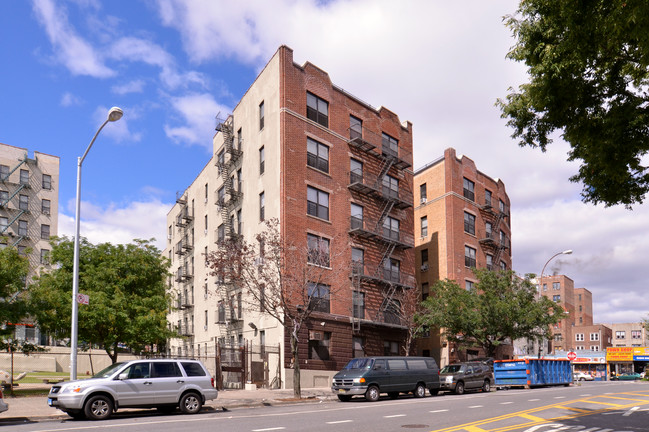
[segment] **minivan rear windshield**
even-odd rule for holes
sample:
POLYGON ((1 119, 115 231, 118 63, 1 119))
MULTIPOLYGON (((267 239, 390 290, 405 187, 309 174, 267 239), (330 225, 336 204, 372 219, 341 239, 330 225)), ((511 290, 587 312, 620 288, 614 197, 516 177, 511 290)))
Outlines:
POLYGON ((373 364, 373 359, 367 358, 357 358, 350 360, 347 364, 343 369, 345 370, 366 369, 371 369, 373 364))

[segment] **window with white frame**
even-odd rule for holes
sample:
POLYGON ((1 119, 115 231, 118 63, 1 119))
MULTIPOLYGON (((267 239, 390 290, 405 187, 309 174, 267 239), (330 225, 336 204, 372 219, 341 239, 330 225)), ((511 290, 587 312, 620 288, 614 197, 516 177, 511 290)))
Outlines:
POLYGON ((590 333, 590 341, 599 341, 599 333, 595 332, 596 333, 590 333))
POLYGON ((626 337, 625 331, 616 331, 615 336, 616 339, 625 339, 626 337))
POLYGON ((634 339, 641 339, 641 330, 632 330, 631 333, 631 338, 634 339))
POLYGON ((584 341, 584 334, 582 333, 576 333, 575 336, 575 341, 584 341))
POLYGON ((600 346, 598 345, 591 345, 590 348, 591 351, 596 351, 594 352, 600 351, 600 346))

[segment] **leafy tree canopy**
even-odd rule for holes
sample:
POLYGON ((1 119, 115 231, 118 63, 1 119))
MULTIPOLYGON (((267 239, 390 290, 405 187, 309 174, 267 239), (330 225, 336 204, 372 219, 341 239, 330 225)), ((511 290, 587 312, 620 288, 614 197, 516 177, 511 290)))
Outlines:
POLYGON ((563 307, 543 296, 537 298, 536 288, 528 277, 521 279, 511 271, 491 271, 484 269, 476 269, 475 274, 479 282, 470 290, 463 289, 454 281, 447 280, 438 282, 431 290, 431 294, 422 304, 424 310, 418 314, 417 320, 430 326, 441 328, 444 335, 449 341, 464 345, 476 345, 482 347, 487 355, 494 357, 498 345, 521 338, 538 339, 549 337, 550 325, 557 323, 564 315, 563 307))
POLYGON ((507 58, 525 63, 528 68, 529 82, 510 92, 504 101, 497 102, 521 146, 540 147, 543 152, 552 141, 549 135, 559 130, 571 147, 568 160, 581 160, 580 171, 569 179, 574 182, 583 182, 582 199, 586 202, 603 203, 607 206, 623 204, 629 209, 633 203, 642 203, 649 188, 649 170, 642 163, 642 158, 649 150, 649 36, 649 3, 644 1, 612 0, 573 1, 557 0, 522 0, 516 16, 507 17, 506 22, 517 39, 507 58))
MULTIPOLYGON (((12 247, 5 247, 0 250, 0 325, 8 323, 17 323, 26 315, 26 306, 24 296, 22 294, 26 287, 26 279, 29 269, 29 263, 27 258, 19 254, 16 248, 12 247)), ((13 326, 8 326, 4 330, 0 329, 0 343, 3 336, 10 334, 13 330, 13 326)))
MULTIPOLYGON (((138 240, 126 245, 113 245, 109 243, 94 245, 82 238, 80 246, 79 263, 79 292, 89 296, 89 305, 78 305, 78 327, 79 341, 102 346, 115 363, 118 353, 118 344, 123 344, 137 352, 152 344, 164 345, 167 338, 173 336, 167 328, 166 315, 170 302, 166 289, 166 279, 168 275, 168 262, 150 240, 138 240)), ((66 338, 70 333, 74 240, 64 238, 53 238, 50 258, 52 269, 43 273, 30 290, 29 302, 30 312, 42 330, 66 338)))

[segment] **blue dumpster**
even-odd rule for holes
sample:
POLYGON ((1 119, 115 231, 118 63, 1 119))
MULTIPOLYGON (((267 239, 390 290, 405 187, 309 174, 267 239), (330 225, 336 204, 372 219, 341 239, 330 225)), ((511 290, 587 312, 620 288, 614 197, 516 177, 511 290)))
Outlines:
POLYGON ((535 386, 568 385, 572 384, 572 370, 570 360, 538 359, 524 359, 522 360, 498 360, 494 362, 494 371, 495 385, 504 387, 515 386, 522 386, 527 388, 535 386))

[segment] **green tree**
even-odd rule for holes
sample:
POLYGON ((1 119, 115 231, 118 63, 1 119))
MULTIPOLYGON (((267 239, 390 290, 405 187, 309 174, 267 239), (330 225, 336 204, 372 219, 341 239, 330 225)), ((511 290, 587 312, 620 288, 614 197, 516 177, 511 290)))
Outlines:
POLYGON ((583 182, 582 199, 586 202, 603 203, 607 206, 623 204, 629 209, 633 203, 642 203, 649 188, 649 172, 640 159, 649 151, 649 37, 649 3, 642 1, 614 0, 569 1, 563 0, 522 0, 516 15, 505 18, 517 41, 506 57, 526 64, 530 81, 520 86, 517 91, 510 88, 505 101, 498 100, 503 116, 514 130, 513 137, 520 139, 520 146, 540 147, 543 152, 552 141, 550 137, 555 131, 561 131, 563 138, 571 145, 568 160, 581 160, 578 173, 569 179, 574 182, 583 182))
MULTIPOLYGON (((165 346, 167 337, 174 336, 167 327, 166 313, 170 305, 170 298, 166 291, 166 279, 168 275, 168 262, 150 240, 138 240, 126 245, 113 245, 109 243, 94 245, 82 238, 80 245, 79 264, 79 292, 89 296, 89 305, 78 305, 78 333, 80 343, 97 344, 105 350, 114 364, 118 355, 118 344, 122 344, 139 353, 149 345, 165 346)), ((73 240, 65 238, 53 238, 50 258, 52 269, 43 273, 30 290, 29 301, 30 312, 41 329, 62 338, 70 334, 73 267, 73 240)))
POLYGON ((4 340, 13 330, 13 326, 7 324, 20 322, 26 314, 26 306, 24 292, 26 288, 26 280, 29 269, 29 263, 27 258, 19 254, 16 247, 7 247, 0 249, 0 349, 6 349, 4 340))
POLYGON ((543 296, 538 297, 536 288, 530 280, 531 274, 522 279, 510 271, 491 271, 484 269, 475 269, 475 274, 479 282, 472 288, 468 290, 462 288, 453 280, 440 281, 432 288, 430 296, 422 303, 423 311, 418 314, 417 320, 429 326, 441 328, 443 336, 451 342, 466 346, 481 346, 488 356, 494 357, 498 346, 522 338, 539 340, 550 337, 550 326, 560 321, 564 313, 563 307, 543 296))

